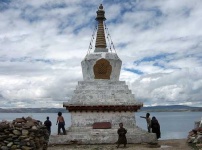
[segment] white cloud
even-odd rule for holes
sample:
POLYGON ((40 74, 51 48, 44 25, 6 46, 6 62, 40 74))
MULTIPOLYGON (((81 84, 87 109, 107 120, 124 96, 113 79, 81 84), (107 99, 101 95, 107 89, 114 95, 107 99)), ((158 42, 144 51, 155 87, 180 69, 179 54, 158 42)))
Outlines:
MULTIPOLYGON (((0 105, 3 107, 62 107, 62 102, 69 99, 78 81, 82 79, 82 75, 80 63, 85 56, 87 52, 95 21, 96 11, 99 4, 95 0, 84 3, 79 0, 66 1, 64 0, 57 1, 51 0, 31 0, 29 1, 21 0, 6 2, 0 2, 3 7, 0 13, 0 97, 0 105)), ((202 80, 201 81, 202 71, 201 67, 202 47, 201 43, 202 37, 202 32, 201 28, 202 2, 195 0, 191 1, 187 0, 183 0, 176 1, 172 0, 158 1, 135 1, 131 0, 126 2, 118 1, 104 1, 104 7, 106 12, 107 24, 118 54, 123 63, 120 80, 126 81, 138 100, 143 101, 145 105, 170 104, 186 104, 190 105, 201 106, 202 80), (141 74, 133 73, 138 70, 141 74)))
POLYGON ((132 87, 134 92, 135 93, 136 93, 137 98, 141 99, 145 101, 147 105, 152 105, 158 103, 159 101, 161 105, 172 104, 186 104, 188 101, 192 105, 198 106, 198 104, 201 100, 201 94, 202 90, 201 77, 202 73, 201 70, 201 66, 200 68, 186 69, 184 69, 165 74, 166 73, 146 75, 141 77, 133 83, 132 87))

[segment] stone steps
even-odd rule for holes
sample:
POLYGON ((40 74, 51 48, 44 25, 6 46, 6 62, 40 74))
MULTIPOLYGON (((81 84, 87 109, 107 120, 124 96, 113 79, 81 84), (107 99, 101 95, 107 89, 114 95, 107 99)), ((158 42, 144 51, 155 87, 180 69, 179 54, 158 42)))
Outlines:
POLYGON ((71 100, 64 104, 66 105, 70 104, 71 105, 91 105, 89 106, 96 105, 134 105, 139 104, 135 99, 134 93, 133 95, 130 89, 129 91, 128 85, 126 85, 125 81, 119 81, 101 80, 96 80, 92 81, 79 81, 73 96, 72 96, 71 100))
POLYGON ((128 103, 130 102, 124 103, 126 102, 122 102, 119 100, 115 101, 115 102, 111 100, 110 102, 105 101, 101 101, 91 102, 79 100, 80 101, 72 102, 68 102, 62 103, 66 106, 70 105, 75 106, 96 106, 103 105, 101 106, 110 105, 117 106, 121 106, 125 105, 123 106, 137 105, 141 105, 143 104, 138 102, 134 102, 128 103))
POLYGON ((77 94, 87 94, 85 93, 92 94, 97 93, 102 94, 106 94, 106 93, 110 94, 114 95, 112 94, 124 93, 128 94, 132 94, 132 91, 128 89, 120 90, 107 90, 109 91, 103 90, 97 90, 93 89, 95 90, 74 90, 74 93, 77 94))
POLYGON ((102 84, 107 85, 105 84, 111 85, 109 84, 118 85, 125 85, 126 84, 125 81, 114 81, 106 80, 98 79, 100 80, 88 81, 78 81, 78 85, 87 85, 85 84, 92 85, 104 85, 102 84))
MULTIPOLYGON (((117 132, 118 126, 115 130, 115 128, 109 129, 92 129, 92 127, 87 128, 85 127, 81 128, 83 127, 73 127, 69 128, 67 131, 66 129, 67 134, 72 134, 72 133, 76 134, 75 133, 79 135, 79 134, 83 134, 87 133, 91 134, 95 134, 99 133, 100 135, 103 134, 116 134, 117 136, 117 132)), ((133 127, 135 128, 127 128, 127 132, 128 130, 127 134, 129 135, 134 132, 138 135, 139 134, 147 133, 146 131, 138 127, 133 127)))
MULTIPOLYGON (((117 129, 90 129, 81 131, 81 130, 78 131, 72 130, 71 129, 67 131, 67 135, 55 136, 51 136, 49 140, 49 144, 53 144, 57 143, 64 144, 69 144, 73 142, 74 142, 78 144, 114 144, 118 139, 117 129)), ((156 135, 153 133, 149 133, 146 131, 138 127, 134 127, 136 128, 128 128, 127 131, 128 131, 126 135, 128 143, 152 143, 150 142, 155 143, 157 142, 156 135)))
POLYGON ((129 90, 127 85, 106 85, 108 84, 104 85, 91 85, 85 84, 87 85, 78 85, 76 86, 76 90, 129 90))
POLYGON ((72 96, 72 100, 78 100, 76 99, 87 100, 101 100, 105 101, 105 100, 109 101, 109 99, 112 99, 116 101, 121 100, 125 101, 126 99, 129 100, 134 100, 134 96, 133 94, 119 93, 113 95, 110 93, 104 93, 106 94, 98 93, 84 93, 86 94, 80 93, 82 94, 76 94, 72 96))

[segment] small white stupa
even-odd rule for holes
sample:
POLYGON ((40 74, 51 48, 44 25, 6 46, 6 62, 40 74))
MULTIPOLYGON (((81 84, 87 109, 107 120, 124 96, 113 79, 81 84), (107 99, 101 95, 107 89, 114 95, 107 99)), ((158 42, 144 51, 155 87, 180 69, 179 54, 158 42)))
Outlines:
POLYGON ((119 79, 122 62, 116 53, 108 52, 106 44, 104 22, 106 19, 104 14, 106 14, 101 3, 98 10, 96 19, 98 23, 98 27, 94 52, 87 54, 83 61, 81 63, 82 67, 83 79, 85 81, 79 81, 75 91, 72 97, 68 102, 64 102, 63 105, 71 114, 71 126, 67 130, 67 135, 59 136, 60 140, 57 140, 61 143, 67 143, 72 141, 77 142, 81 144, 92 144, 111 143, 115 143, 118 137, 117 132, 118 127, 119 129, 119 123, 123 123, 128 132, 126 135, 128 143, 143 143, 156 142, 156 138, 155 134, 148 132, 136 126, 135 116, 135 112, 143 106, 142 103, 137 101, 131 91, 126 84, 125 81, 119 81, 119 79))

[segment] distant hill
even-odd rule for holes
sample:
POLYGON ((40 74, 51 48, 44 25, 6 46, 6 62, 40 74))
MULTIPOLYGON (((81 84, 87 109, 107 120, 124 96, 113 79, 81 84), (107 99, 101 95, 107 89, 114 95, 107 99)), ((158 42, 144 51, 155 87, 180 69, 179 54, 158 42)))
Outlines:
POLYGON ((143 107, 139 110, 141 111, 156 112, 173 112, 188 111, 193 111, 191 112, 196 111, 200 111, 198 112, 202 111, 202 107, 194 107, 182 105, 171 105, 169 106, 157 106, 143 107))
POLYGON ((68 112, 65 108, 12 108, 6 109, 0 108, 0 113, 58 113, 59 111, 63 113, 68 112))
MULTIPOLYGON (((181 105, 172 105, 168 106, 153 106, 147 107, 143 107, 138 111, 149 112, 175 112, 190 111, 194 112, 195 111, 202 112, 202 107, 193 107, 181 105)), ((59 111, 63 113, 69 112, 64 108, 11 108, 7 109, 3 108, 0 108, 0 113, 58 113, 59 111)))

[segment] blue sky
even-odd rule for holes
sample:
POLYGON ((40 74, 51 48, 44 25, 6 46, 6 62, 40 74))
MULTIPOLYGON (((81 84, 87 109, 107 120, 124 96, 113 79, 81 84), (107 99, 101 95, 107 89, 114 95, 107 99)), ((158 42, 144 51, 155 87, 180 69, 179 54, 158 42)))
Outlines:
POLYGON ((62 103, 66 101, 71 97, 77 83, 82 80, 81 62, 87 53, 92 33, 96 23, 95 18, 97 9, 100 3, 103 3, 107 20, 105 20, 118 55, 123 62, 120 79, 126 81, 132 91, 135 95, 137 100, 142 101, 145 106, 179 104, 193 106, 202 106, 202 32, 201 28, 202 20, 202 2, 197 0, 157 0, 153 1, 139 0, 135 0, 122 1, 118 0, 100 1, 93 0, 84 2, 80 0, 28 0, 15 0, 11 1, 5 0, 0 0, 0 101, 0 106, 5 108, 12 107, 62 107, 62 103))

